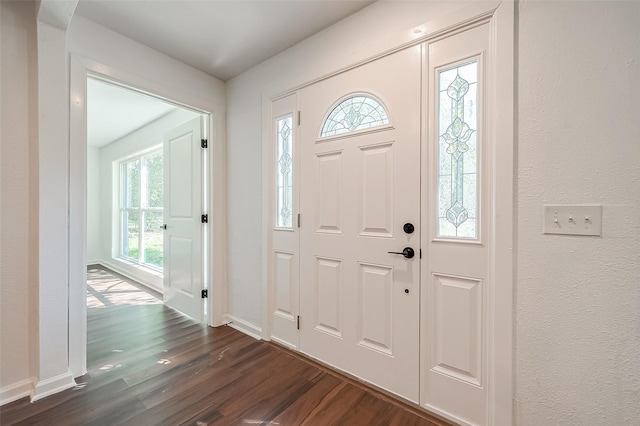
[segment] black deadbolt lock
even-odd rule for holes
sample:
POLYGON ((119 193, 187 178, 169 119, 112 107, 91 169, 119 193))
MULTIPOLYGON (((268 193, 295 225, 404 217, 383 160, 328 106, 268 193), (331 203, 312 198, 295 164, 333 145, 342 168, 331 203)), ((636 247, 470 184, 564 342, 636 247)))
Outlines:
POLYGON ((411 223, 405 223, 403 227, 404 232, 408 234, 412 234, 413 233, 415 229, 413 224, 411 223))

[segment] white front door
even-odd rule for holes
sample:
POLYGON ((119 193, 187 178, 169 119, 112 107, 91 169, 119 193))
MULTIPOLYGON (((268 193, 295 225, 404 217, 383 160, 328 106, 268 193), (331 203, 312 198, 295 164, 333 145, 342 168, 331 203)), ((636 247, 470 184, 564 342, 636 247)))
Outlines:
POLYGON ((420 46, 415 46, 367 64, 305 88, 301 91, 300 186, 300 350, 304 353, 416 403, 419 399, 419 372, 420 158, 421 62, 420 46), (414 252, 413 257, 390 253, 405 250, 414 252), (405 232, 404 224, 412 224, 413 232, 405 232), (326 122, 326 137, 320 132, 326 122), (386 113, 388 119, 377 122, 386 113))
POLYGON ((166 229, 164 235, 164 262, 163 297, 166 304, 199 321, 203 320, 203 300, 200 292, 205 288, 203 277, 203 226, 201 222, 202 208, 202 150, 201 146, 202 132, 201 118, 198 117, 167 133, 164 137, 164 162, 165 204, 164 209, 166 229))

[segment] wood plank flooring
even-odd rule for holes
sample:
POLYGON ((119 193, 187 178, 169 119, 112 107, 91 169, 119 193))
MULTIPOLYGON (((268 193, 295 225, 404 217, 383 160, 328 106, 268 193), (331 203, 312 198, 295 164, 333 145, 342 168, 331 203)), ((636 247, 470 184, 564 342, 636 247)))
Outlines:
POLYGON ((78 386, 32 404, 25 398, 0 408, 0 422, 1 426, 18 425, 241 425, 443 425, 448 424, 273 344, 256 340, 229 327, 212 328, 201 325, 162 304, 125 279, 98 271, 90 276, 88 296, 88 374, 77 379, 78 386))

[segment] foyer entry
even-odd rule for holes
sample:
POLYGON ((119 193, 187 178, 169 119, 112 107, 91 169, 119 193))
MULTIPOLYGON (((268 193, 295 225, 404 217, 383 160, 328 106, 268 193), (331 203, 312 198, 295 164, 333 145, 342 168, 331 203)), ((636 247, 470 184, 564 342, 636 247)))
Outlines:
MULTIPOLYGON (((508 49, 512 28, 498 25, 496 9, 477 15, 479 7, 468 11, 473 18, 432 37, 319 80, 271 101, 270 139, 273 145, 273 224, 267 260, 269 284, 267 338, 461 424, 510 424, 511 376, 512 262, 509 257, 512 244, 513 123, 512 52, 508 49), (501 30, 505 40, 496 38, 501 30)), ((501 6, 503 23, 509 23, 510 6, 501 6)))

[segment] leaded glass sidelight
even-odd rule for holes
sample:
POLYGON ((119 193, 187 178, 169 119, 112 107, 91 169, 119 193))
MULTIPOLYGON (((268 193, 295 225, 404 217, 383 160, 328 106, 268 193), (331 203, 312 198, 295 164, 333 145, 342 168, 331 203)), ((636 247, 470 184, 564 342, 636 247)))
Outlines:
POLYGON ((477 114, 478 92, 478 61, 474 60, 456 67, 440 71, 437 76, 438 86, 438 175, 439 196, 438 201, 438 220, 437 233, 439 237, 477 239, 477 223, 478 199, 477 192, 477 129, 478 119, 477 114))
POLYGON ((292 153, 292 116, 289 116, 276 120, 276 142, 277 140, 276 154, 276 226, 280 228, 292 228, 292 174, 293 170, 292 153))
POLYGON ((348 98, 339 103, 329 114, 325 120, 321 130, 320 137, 326 137, 384 125, 389 123, 387 112, 380 102, 372 97, 365 95, 357 95, 348 98))

